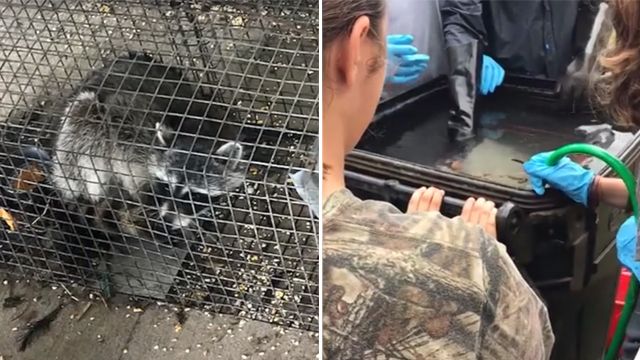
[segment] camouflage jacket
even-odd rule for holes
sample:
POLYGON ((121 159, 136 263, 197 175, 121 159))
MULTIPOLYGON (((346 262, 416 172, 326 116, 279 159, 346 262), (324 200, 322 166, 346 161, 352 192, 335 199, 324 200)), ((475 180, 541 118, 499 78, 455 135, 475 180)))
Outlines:
POLYGON ((346 189, 331 195, 323 206, 323 359, 462 359, 521 360, 549 359, 554 339, 546 307, 522 277, 503 246, 479 228, 469 226, 458 219, 449 219, 437 213, 406 215, 389 203, 359 200, 346 189))

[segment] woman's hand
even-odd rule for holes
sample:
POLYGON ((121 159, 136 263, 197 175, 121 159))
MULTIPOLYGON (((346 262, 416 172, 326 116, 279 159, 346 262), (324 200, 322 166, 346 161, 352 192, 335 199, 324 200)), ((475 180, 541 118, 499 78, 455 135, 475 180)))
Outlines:
POLYGON ((407 214, 422 212, 439 212, 441 207, 444 196, 444 191, 433 187, 428 188, 423 187, 416 190, 413 194, 409 202, 407 209, 407 214))
MULTIPOLYGON (((495 238, 497 237, 496 224, 496 218, 497 210, 494 203, 483 198, 477 199, 469 198, 465 203, 460 216, 463 221, 471 225, 477 225, 481 227, 490 235, 495 238)), ((407 209, 407 214, 423 212, 439 212, 442 204, 445 193, 444 191, 433 187, 423 187, 416 190, 413 194, 409 202, 407 209)))
POLYGON ((470 197, 464 204, 460 217, 463 218, 461 219, 471 225, 477 225, 481 227, 490 235, 494 238, 497 238, 496 221, 497 210, 494 203, 492 201, 488 201, 483 198, 475 199, 470 197))

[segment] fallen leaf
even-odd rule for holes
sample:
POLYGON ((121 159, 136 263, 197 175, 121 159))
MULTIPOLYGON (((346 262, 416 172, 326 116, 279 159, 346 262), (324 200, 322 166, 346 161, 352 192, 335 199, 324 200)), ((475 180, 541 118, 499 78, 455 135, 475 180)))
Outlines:
POLYGON ((459 160, 455 160, 451 162, 449 166, 451 170, 458 172, 459 171, 463 169, 463 163, 459 160))
POLYGON ((29 191, 33 189, 36 185, 44 180, 45 176, 41 169, 34 163, 32 163, 26 168, 21 168, 18 177, 14 182, 13 187, 18 190, 29 191))
POLYGON ((0 219, 2 219, 7 225, 11 231, 15 231, 16 229, 15 221, 13 216, 6 210, 2 208, 0 208, 0 219))
POLYGON ((111 7, 107 4, 102 4, 99 9, 100 12, 104 14, 110 14, 111 12, 111 7))

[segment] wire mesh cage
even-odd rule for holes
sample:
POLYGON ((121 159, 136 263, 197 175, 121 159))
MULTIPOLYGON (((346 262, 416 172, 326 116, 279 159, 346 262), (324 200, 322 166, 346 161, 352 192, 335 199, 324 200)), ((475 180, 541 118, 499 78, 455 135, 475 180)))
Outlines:
POLYGON ((7 271, 51 281, 80 283, 108 294, 117 292, 146 297, 312 330, 318 327, 318 223, 292 183, 290 174, 316 168, 318 127, 318 0, 222 1, 148 1, 0 0, 0 132, 0 216, 3 228, 0 238, 0 266, 7 271))

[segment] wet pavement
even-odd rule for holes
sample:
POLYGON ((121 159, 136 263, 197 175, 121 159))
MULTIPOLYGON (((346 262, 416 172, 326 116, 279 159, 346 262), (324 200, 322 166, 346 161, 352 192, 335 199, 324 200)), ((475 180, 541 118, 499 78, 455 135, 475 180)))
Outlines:
POLYGON ((123 297, 114 297, 107 305, 101 298, 78 287, 47 284, 32 281, 11 279, 0 274, 0 299, 3 303, 0 316, 0 359, 51 360, 115 360, 134 359, 138 360, 193 359, 318 359, 318 334, 225 315, 209 314, 193 309, 185 309, 181 317, 177 308, 171 305, 137 301, 123 297), (35 336, 23 352, 18 351, 21 336, 26 333, 27 324, 38 320, 60 305, 61 309, 48 328, 35 336), (8 299, 16 299, 12 305, 8 299), (179 317, 184 319, 180 325, 179 317))

